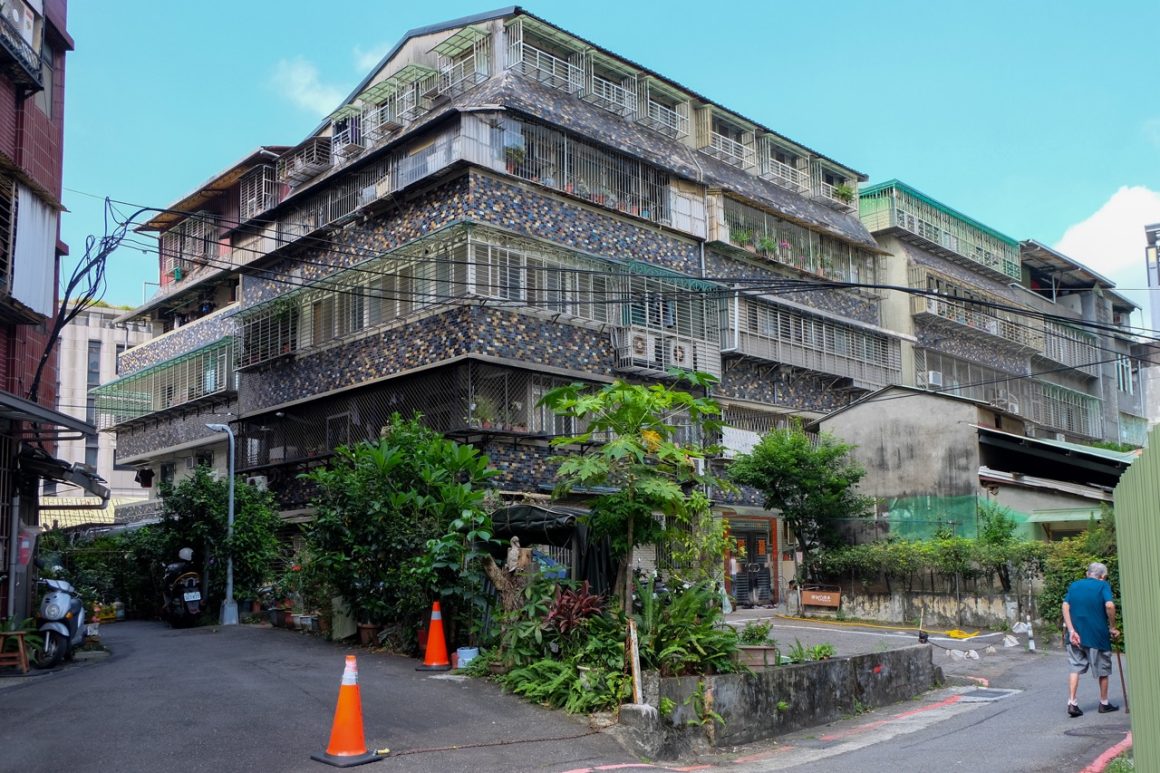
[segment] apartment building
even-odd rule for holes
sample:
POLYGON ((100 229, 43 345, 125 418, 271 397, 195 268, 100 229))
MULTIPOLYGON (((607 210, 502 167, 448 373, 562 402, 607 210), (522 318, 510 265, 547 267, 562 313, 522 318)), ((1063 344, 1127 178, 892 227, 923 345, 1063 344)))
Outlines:
MULTIPOLYGON (((336 445, 376 436, 393 412, 421 412, 431 427, 482 447, 500 470, 503 490, 545 492, 553 485, 548 439, 576 429, 536 405, 544 392, 561 383, 664 379, 673 366, 716 373, 735 452, 791 414, 815 417, 901 377, 901 336, 882 326, 878 292, 834 287, 834 281, 874 282, 884 255, 858 217, 859 172, 637 64, 516 8, 411 31, 314 132, 293 147, 262 146, 153 218, 144 228, 159 235, 163 290, 123 318, 148 321, 157 337, 122 354, 120 378, 96 390, 98 422, 118 436, 118 460, 170 480, 201 458, 224 470, 223 438, 204 425, 227 421, 237 430, 237 471, 276 492, 287 517, 308 517, 308 492, 296 475, 325 460, 336 445)), ((753 534, 753 557, 776 562, 778 537, 768 513, 739 501, 726 508, 736 534, 753 534)))
MULTIPOLYGON (((148 325, 140 322, 118 323, 117 319, 130 309, 99 304, 85 310, 63 329, 59 343, 58 411, 91 425, 96 423, 95 398, 89 393, 92 389, 117 377, 117 360, 121 353, 148 340, 152 332, 148 325)), ((92 509, 105 503, 94 497, 79 496, 75 489, 52 480, 44 480, 41 491, 41 523, 46 527, 113 522, 116 507, 147 498, 135 476, 136 469, 115 463, 116 436, 112 433, 95 433, 79 438, 61 440, 58 444, 58 456, 79 461, 103 479, 111 492, 107 508, 92 509)))
POLYGON ((893 259, 887 260, 887 285, 909 288, 909 292, 890 291, 882 309, 887 326, 902 333, 903 383, 979 400, 1012 415, 1028 436, 1085 442, 1105 440, 1142 444, 1145 421, 1138 359, 1131 356, 1134 339, 1128 320, 1136 305, 1113 290, 1115 284, 1079 263, 1033 239, 1020 242, 894 179, 861 189, 860 212, 863 222, 893 259))
POLYGON ((59 258, 68 248, 59 241, 65 58, 74 45, 67 32, 66 0, 8 0, 0 5, 0 579, 0 617, 23 619, 29 612, 33 591, 29 566, 39 525, 37 498, 41 480, 55 480, 84 490, 99 498, 108 494, 101 481, 72 460, 57 458, 57 441, 94 434, 93 426, 52 409, 56 404, 56 358, 51 355, 40 368, 49 339, 48 323, 55 315, 59 258))

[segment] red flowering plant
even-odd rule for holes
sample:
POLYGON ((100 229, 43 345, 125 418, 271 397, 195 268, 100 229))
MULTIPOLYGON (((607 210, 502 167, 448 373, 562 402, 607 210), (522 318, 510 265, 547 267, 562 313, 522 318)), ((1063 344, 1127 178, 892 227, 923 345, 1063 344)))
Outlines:
POLYGON ((556 592, 545 621, 546 625, 552 627, 562 636, 566 636, 583 627, 587 620, 601 613, 603 606, 603 596, 591 593, 588 581, 584 581, 580 587, 567 589, 557 586, 556 592))

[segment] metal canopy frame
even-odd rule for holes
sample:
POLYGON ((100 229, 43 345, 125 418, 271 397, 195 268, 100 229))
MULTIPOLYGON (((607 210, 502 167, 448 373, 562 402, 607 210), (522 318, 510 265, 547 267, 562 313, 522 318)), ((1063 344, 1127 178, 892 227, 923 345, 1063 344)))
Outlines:
POLYGON ((489 36, 489 32, 478 26, 473 25, 461 29, 445 40, 431 49, 430 52, 439 54, 450 59, 474 47, 478 41, 489 36))

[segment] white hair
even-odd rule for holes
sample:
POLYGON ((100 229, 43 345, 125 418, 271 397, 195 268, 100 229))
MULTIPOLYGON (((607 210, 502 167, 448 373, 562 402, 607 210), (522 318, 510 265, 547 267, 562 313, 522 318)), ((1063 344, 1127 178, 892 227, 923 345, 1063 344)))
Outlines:
POLYGON ((1092 562, 1087 569, 1087 577, 1098 579, 1103 579, 1107 576, 1108 572, 1106 565, 1099 562, 1092 562))

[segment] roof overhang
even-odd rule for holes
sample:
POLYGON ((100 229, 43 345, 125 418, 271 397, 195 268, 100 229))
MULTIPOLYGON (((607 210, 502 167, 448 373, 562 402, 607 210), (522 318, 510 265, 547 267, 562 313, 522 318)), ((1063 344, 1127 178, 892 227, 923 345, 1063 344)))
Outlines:
POLYGON ((96 430, 94 426, 76 418, 7 392, 0 391, 0 418, 15 422, 25 422, 58 427, 61 434, 56 439, 77 439, 96 435, 96 430))
POLYGON ((1138 309, 1138 305, 1119 293, 1113 291, 1115 283, 1079 262, 1035 240, 1026 240, 1020 243, 1022 263, 1030 268, 1050 275, 1064 289, 1089 289, 1098 287, 1111 297, 1115 308, 1130 311, 1138 309))
POLYGON ((237 183, 241 177, 259 162, 276 160, 290 146, 262 146, 217 175, 208 180, 192 192, 160 212, 144 224, 135 229, 139 232, 156 231, 160 232, 165 231, 177 224, 237 183))

